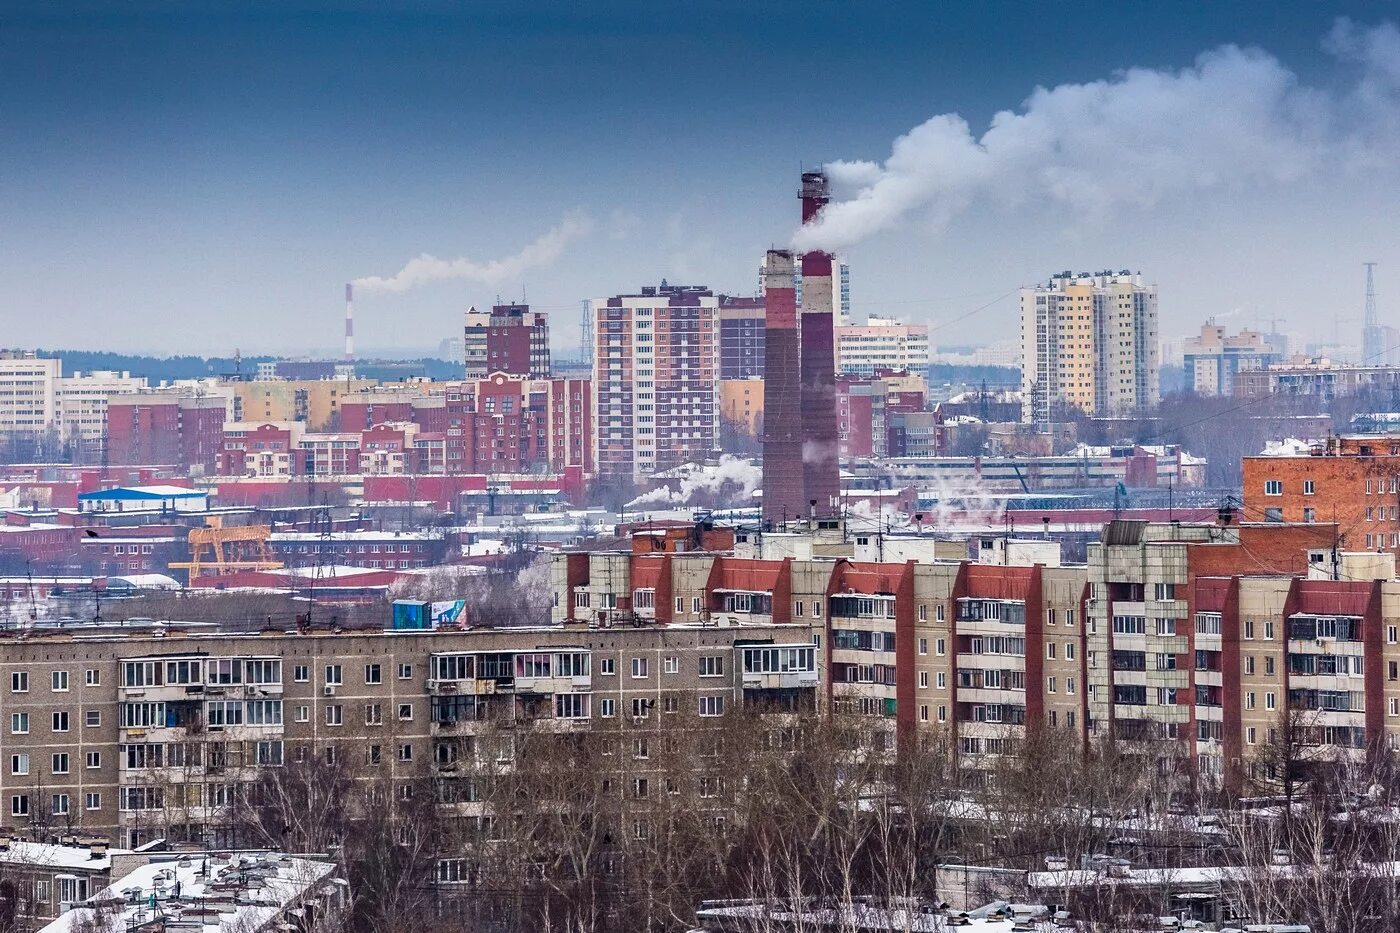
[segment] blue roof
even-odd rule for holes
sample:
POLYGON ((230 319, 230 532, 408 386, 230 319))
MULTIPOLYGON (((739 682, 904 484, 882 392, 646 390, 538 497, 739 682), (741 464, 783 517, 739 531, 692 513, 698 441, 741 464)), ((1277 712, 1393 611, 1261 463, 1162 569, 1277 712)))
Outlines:
POLYGON ((155 486, 153 487, 121 487, 79 494, 78 501, 107 500, 140 500, 144 501, 183 498, 196 498, 207 497, 208 492, 171 486, 155 486))

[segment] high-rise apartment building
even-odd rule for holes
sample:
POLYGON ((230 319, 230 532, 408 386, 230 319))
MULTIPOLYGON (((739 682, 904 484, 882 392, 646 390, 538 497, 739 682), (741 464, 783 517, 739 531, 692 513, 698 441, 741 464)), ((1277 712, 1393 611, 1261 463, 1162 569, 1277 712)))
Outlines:
POLYGON ((929 365, 929 330, 927 325, 904 324, 895 320, 871 317, 865 325, 843 325, 836 328, 838 371, 843 374, 870 377, 880 370, 906 371, 925 376, 929 365))
POLYGON ((1052 276, 1046 284, 1020 290, 1022 357, 1023 421, 1047 424, 1074 410, 1100 417, 1126 416, 1154 406, 1159 398, 1159 357, 1156 286, 1145 284, 1141 275, 1127 271, 1072 274, 1068 271, 1052 276))
POLYGON ((764 376, 765 334, 765 310, 763 298, 735 297, 721 295, 719 300, 720 362, 720 378, 726 380, 745 379, 764 376))
POLYGON ((596 465, 599 476, 616 480, 635 480, 712 454, 717 447, 719 427, 718 398, 720 348, 719 299, 704 287, 662 284, 642 288, 639 293, 592 300, 594 331, 593 377, 596 465))
POLYGON ((464 345, 465 376, 468 380, 481 379, 498 372, 521 377, 546 378, 550 375, 550 356, 548 318, 544 313, 531 311, 528 304, 513 303, 493 306, 490 312, 479 312, 474 307, 465 312, 464 345))
POLYGON ((1242 371, 1261 370, 1281 361, 1282 356, 1263 334, 1246 329, 1233 336, 1227 335, 1225 327, 1209 322, 1202 326, 1200 336, 1186 339, 1183 348, 1186 387, 1199 395, 1232 395, 1237 374, 1242 371))

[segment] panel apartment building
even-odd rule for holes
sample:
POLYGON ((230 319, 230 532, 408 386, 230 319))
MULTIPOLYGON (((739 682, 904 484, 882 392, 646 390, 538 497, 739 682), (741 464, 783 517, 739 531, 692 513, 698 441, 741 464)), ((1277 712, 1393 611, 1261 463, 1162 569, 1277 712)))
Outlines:
POLYGON ((719 442, 720 299, 704 286, 662 285, 644 287, 638 293, 593 300, 594 341, 592 380, 594 391, 593 425, 596 432, 596 469, 602 479, 632 481, 712 455, 719 442))
POLYGON ((1130 415, 1154 406, 1159 399, 1159 345, 1156 286, 1146 284, 1141 275, 1127 271, 1072 274, 1065 272, 1052 276, 1046 284, 1020 289, 1023 406, 1022 421, 1047 425, 1076 410, 1092 416, 1111 417, 1130 415))
MULTIPOLYGON (((133 848, 158 838, 232 845, 226 820, 235 796, 264 769, 299 761, 342 762, 355 774, 406 784, 432 779, 443 801, 470 802, 479 735, 500 723, 570 730, 626 724, 632 729, 661 728, 688 715, 715 718, 745 704, 765 705, 778 692, 792 705, 813 705, 818 677, 809 629, 801 625, 734 628, 594 628, 401 632, 266 631, 248 634, 222 633, 209 625, 86 626, 7 633, 0 643, 0 693, 4 700, 0 797, 10 828, 34 838, 93 832, 133 848)), ((451 807, 448 817, 479 818, 480 807, 451 807)))

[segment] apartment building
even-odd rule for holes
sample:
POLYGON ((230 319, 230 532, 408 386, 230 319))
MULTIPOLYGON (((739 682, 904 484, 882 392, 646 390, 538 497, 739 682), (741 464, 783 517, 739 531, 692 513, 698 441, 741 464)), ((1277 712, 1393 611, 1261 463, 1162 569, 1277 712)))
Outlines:
POLYGON ((61 377, 61 362, 56 359, 39 359, 30 351, 0 350, 0 446, 11 460, 38 459, 55 454, 56 450, 49 449, 58 442, 59 418, 57 387, 61 377))
POLYGON ((1400 555, 1400 436, 1360 436, 1332 436, 1302 455, 1258 456, 1243 458, 1243 508, 1248 519, 1255 521, 1312 523, 1324 522, 1336 525, 1338 547, 1350 550, 1384 551, 1400 555))
POLYGON ((865 325, 839 325, 836 330, 838 372, 855 376, 872 377, 880 370, 912 372, 922 375, 927 374, 929 363, 929 330, 927 325, 902 323, 896 320, 871 316, 865 325))
POLYGON ((532 311, 527 303, 511 303, 493 306, 489 312, 478 311, 473 307, 464 314, 464 347, 465 377, 469 380, 484 379, 494 373, 502 373, 523 378, 546 379, 551 375, 548 317, 545 313, 532 311))
POLYGON ((590 309, 594 317, 593 390, 593 422, 596 434, 596 470, 601 477, 631 482, 709 455, 717 448, 719 436, 719 299, 705 286, 663 285, 643 287, 639 293, 592 300, 590 309))
POLYGON ((109 398, 107 413, 107 456, 110 463, 116 465, 179 465, 195 474, 216 472, 219 456, 224 449, 223 427, 229 416, 230 401, 226 396, 206 394, 201 390, 174 389, 143 392, 109 398))
POLYGON ((264 769, 311 759, 402 784, 430 778, 464 782, 462 799, 467 800, 475 736, 502 723, 534 723, 574 730, 628 721, 632 726, 663 728, 673 713, 714 717, 745 705, 812 705, 821 669, 806 626, 576 626, 539 629, 402 632, 267 631, 235 635, 205 623, 137 626, 87 625, 32 629, 0 639, 0 693, 4 698, 0 801, 14 830, 40 838, 73 832, 96 833, 134 847, 158 838, 227 845, 227 814, 237 794, 264 769))
POLYGON ((1234 393, 1238 398, 1253 399, 1273 395, 1313 397, 1324 402, 1368 392, 1383 395, 1387 400, 1400 386, 1400 365, 1361 365, 1333 360, 1325 357, 1296 357, 1274 363, 1263 369, 1242 371, 1235 376, 1234 393))
POLYGON ((1146 284, 1141 275, 1127 271, 1072 274, 1065 272, 1052 276, 1046 284, 1020 290, 1022 362, 1023 421, 1045 424, 1061 419, 1070 410, 1103 417, 1130 415, 1156 405, 1159 398, 1159 345, 1156 286, 1146 284))
POLYGON ((720 295, 718 304, 720 353, 720 380, 762 379, 764 373, 765 351, 765 300, 761 297, 737 297, 720 295))
POLYGON ((1199 395, 1233 395, 1236 377, 1241 371, 1266 369, 1282 359, 1282 354, 1263 334, 1246 329, 1233 336, 1227 334, 1226 328, 1211 321, 1203 325, 1199 336, 1187 339, 1182 347, 1186 386, 1199 395))

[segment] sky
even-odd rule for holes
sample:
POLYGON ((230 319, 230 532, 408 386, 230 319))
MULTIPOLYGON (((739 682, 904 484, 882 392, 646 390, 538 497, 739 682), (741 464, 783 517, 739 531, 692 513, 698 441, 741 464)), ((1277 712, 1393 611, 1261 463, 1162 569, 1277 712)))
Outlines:
POLYGON ((1159 287, 1162 336, 1178 340, 1211 316, 1233 328, 1271 323, 1304 339, 1358 341, 1366 261, 1375 261, 1382 322, 1400 327, 1400 13, 1393 2, 852 2, 414 2, 8 2, 0 6, 0 345, 168 353, 332 352, 340 346, 344 283, 357 280, 356 331, 361 353, 432 348, 459 332, 462 310, 520 297, 551 314, 556 355, 577 355, 581 301, 667 280, 753 294, 764 249, 792 244, 836 246, 851 268, 854 311, 930 323, 934 345, 994 343, 1016 335, 1015 290, 1061 270, 1135 269, 1159 287), (798 234, 798 174, 827 163, 843 198, 822 230, 798 234))

